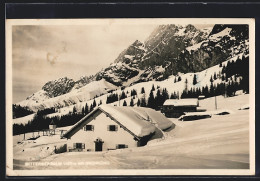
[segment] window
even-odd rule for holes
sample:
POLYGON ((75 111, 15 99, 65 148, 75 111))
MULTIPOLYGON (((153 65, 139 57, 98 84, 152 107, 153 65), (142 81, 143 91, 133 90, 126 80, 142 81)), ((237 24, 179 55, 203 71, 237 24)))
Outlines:
POLYGON ((116 149, 119 149, 128 148, 128 145, 122 144, 117 144, 116 147, 116 149))
POLYGON ((85 144, 83 143, 74 143, 73 146, 74 149, 85 149, 85 144))
POLYGON ((94 131, 94 125, 87 125, 83 127, 83 130, 86 131, 94 131))
POLYGON ((117 131, 118 130, 118 126, 116 125, 108 125, 108 131, 117 131))

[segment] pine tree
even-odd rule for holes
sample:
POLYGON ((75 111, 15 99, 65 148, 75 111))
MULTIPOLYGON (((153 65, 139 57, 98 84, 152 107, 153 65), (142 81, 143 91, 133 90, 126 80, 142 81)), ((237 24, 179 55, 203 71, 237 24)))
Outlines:
POLYGON ((209 90, 207 84, 206 86, 202 88, 202 94, 205 95, 206 98, 209 97, 209 90))
POLYGON ((131 95, 130 93, 131 97, 137 95, 137 93, 135 89, 134 89, 132 90, 131 91, 131 95))
POLYGON ((131 97, 130 106, 133 107, 134 106, 134 102, 132 98, 131 97))
POLYGON ((110 102, 110 95, 108 95, 106 100, 106 104, 109 104, 110 102))
POLYGON ((85 110, 83 105, 82 110, 82 114, 85 114, 85 110))
POLYGON ((137 95, 137 92, 134 88, 133 91, 133 96, 137 95))
POLYGON ((174 83, 178 82, 177 81, 176 78, 175 76, 174 83))
POLYGON ((145 91, 144 87, 142 87, 141 92, 141 94, 145 93, 145 91))
POLYGON ((160 91, 160 89, 158 89, 156 94, 155 101, 155 108, 158 109, 162 104, 162 97, 160 91))
POLYGON ((219 67, 222 67, 222 63, 221 64, 220 62, 219 67))
POLYGON ((102 104, 102 100, 101 99, 98 105, 101 105, 102 104))
POLYGON ((195 75, 194 73, 193 81, 193 85, 196 85, 197 83, 196 73, 195 75))
POLYGON ((77 110, 75 106, 73 107, 73 111, 71 112, 76 113, 77 111, 77 110))
POLYGON ((142 97, 140 106, 142 107, 146 107, 146 101, 144 97, 143 99, 142 97))
POLYGON ((178 98, 176 92, 174 90, 174 94, 172 95, 174 95, 174 99, 177 99, 178 98))
POLYGON ((222 81, 225 81, 225 75, 223 73, 222 77, 222 81))
POLYGON ((138 99, 137 104, 138 108, 139 107, 141 103, 140 100, 141 99, 138 99))
POLYGON ((167 90, 165 87, 162 92, 161 103, 160 101, 160 106, 162 106, 165 101, 165 100, 169 99, 169 95, 167 90))
POLYGON ((182 80, 180 76, 178 78, 178 82, 180 82, 182 80))
POLYGON ((154 91, 155 89, 154 85, 153 83, 152 88, 151 90, 154 91))
POLYGON ((210 81, 212 84, 213 80, 212 76, 211 75, 210 81))
POLYGON ((216 80, 217 79, 216 72, 214 74, 214 80, 216 80))
POLYGON ((123 106, 127 106, 127 104, 125 100, 124 99, 123 106))
POLYGON ((213 83, 211 83, 210 88, 210 97, 215 96, 215 89, 213 83))
POLYGON ((88 114, 89 112, 88 104, 86 102, 85 109, 85 114, 88 114))
POLYGON ((92 104, 90 106, 90 112, 93 111, 94 108, 92 104))
POLYGON ((93 108, 96 107, 96 102, 94 98, 93 104, 93 108))
POLYGON ((151 89, 150 94, 148 100, 147 108, 148 107, 153 108, 154 110, 155 106, 155 99, 153 93, 153 92, 151 89))
POLYGON ((120 97, 120 101, 122 99, 125 99, 127 97, 124 91, 123 90, 120 97))

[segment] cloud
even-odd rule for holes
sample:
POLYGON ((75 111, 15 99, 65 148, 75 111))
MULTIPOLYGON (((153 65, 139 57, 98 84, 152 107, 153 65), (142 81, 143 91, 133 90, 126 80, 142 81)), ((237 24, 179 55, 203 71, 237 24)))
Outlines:
POLYGON ((12 53, 14 93, 20 98, 22 93, 26 97, 28 97, 26 93, 38 91, 47 81, 57 79, 66 76, 74 79, 75 80, 82 76, 94 74, 114 61, 120 53, 137 39, 143 41, 151 32, 155 26, 153 25, 117 25, 111 24, 109 25, 75 25, 71 26, 57 25, 20 25, 13 26, 12 39, 12 53))

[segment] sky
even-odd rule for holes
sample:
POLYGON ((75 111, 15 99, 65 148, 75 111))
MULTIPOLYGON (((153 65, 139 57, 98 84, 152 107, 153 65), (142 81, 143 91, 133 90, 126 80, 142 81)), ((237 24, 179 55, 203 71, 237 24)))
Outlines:
MULTIPOLYGON (((16 103, 25 99, 32 94, 41 89, 46 82, 60 78, 65 76, 72 79, 77 80, 82 76, 89 75, 93 75, 103 68, 105 68, 117 58, 119 54, 136 40, 144 41, 158 25, 154 24, 133 25, 121 24, 116 24, 108 26, 99 24, 99 25, 27 25, 16 25, 12 27, 12 61, 13 83, 13 103, 16 103)), ((196 28, 204 28, 208 25, 197 25, 196 28)))

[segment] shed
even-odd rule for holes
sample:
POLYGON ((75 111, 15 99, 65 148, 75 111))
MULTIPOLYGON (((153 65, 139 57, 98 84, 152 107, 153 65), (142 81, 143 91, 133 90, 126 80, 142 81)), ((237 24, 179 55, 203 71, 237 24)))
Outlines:
POLYGON ((198 99, 194 98, 190 99, 169 99, 164 102, 162 110, 162 113, 164 113, 166 117, 178 118, 179 117, 185 113, 183 112, 195 112, 197 111, 198 103, 198 99))
POLYGON ((49 129, 51 130, 55 130, 56 129, 56 125, 53 120, 52 120, 49 125, 49 129))

